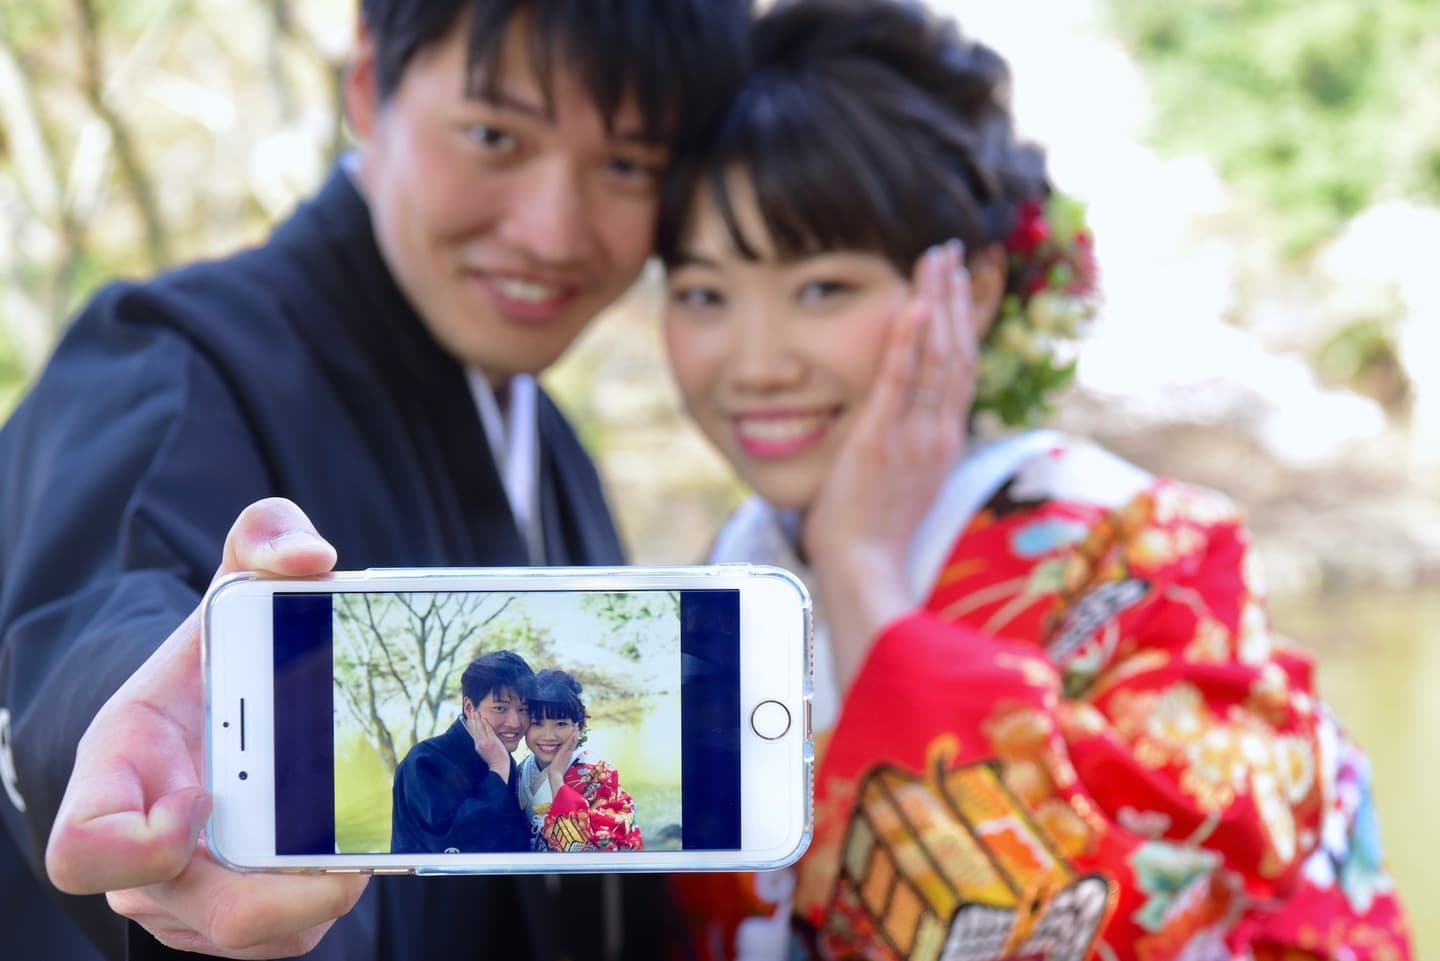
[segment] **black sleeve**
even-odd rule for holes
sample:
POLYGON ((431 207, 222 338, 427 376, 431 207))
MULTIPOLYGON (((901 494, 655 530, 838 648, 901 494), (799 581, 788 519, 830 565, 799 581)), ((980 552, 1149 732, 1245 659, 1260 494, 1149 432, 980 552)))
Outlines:
MULTIPOLYGON (((395 853, 443 853, 450 850, 466 853, 524 851, 529 834, 512 786, 488 768, 478 777, 437 752, 421 752, 398 767, 394 789, 395 803, 410 830, 406 846, 395 853)), ((512 779, 517 775, 512 762, 512 779)))
MULTIPOLYGON (((100 706, 194 608, 220 559, 225 535, 241 508, 269 492, 271 483, 243 417, 215 369, 158 315, 164 308, 141 288, 114 287, 101 294, 70 330, 38 384, 0 434, 0 709, 8 718, 13 767, 0 810, 35 879, 52 891, 42 869, 45 844, 73 764, 76 744, 100 706)), ((109 956, 123 957, 124 928, 100 896, 63 899, 72 915, 109 956)))

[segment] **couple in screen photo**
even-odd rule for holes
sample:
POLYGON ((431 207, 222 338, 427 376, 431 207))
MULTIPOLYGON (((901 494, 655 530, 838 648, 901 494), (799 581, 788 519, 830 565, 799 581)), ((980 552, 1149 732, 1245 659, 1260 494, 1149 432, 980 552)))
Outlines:
POLYGON ((603 760, 589 759, 584 750, 586 714, 580 682, 564 670, 548 669, 535 673, 523 657, 509 650, 490 652, 472 661, 461 676, 463 714, 444 732, 414 744, 398 767, 393 786, 391 853, 443 853, 642 850, 643 840, 632 797, 621 788, 617 771, 603 760), (512 755, 523 739, 530 753, 519 763, 512 755))

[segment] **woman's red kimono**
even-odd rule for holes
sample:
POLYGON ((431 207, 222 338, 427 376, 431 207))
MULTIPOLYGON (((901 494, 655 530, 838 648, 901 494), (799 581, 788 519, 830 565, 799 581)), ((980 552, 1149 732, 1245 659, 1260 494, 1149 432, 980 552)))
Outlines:
POLYGON ((1171 959, 1316 958, 1397 961, 1411 957, 1406 925, 1382 865, 1365 759, 1343 735, 1315 692, 1311 657, 1270 630, 1255 558, 1237 510, 1218 494, 1146 475, 1093 446, 1029 434, 1029 451, 987 482, 958 523, 932 512, 928 525, 951 523, 920 610, 890 625, 876 640, 828 734, 817 732, 815 841, 794 872, 676 878, 677 891, 699 954, 706 958, 1032 959, 1171 959))
MULTIPOLYGON (((642 829, 635 822, 634 799, 621 787, 618 771, 605 761, 592 761, 578 754, 564 772, 560 790, 551 801, 546 786, 544 800, 540 802, 522 801, 531 815, 537 845, 541 850, 564 851, 643 851, 642 829)), ((528 777, 534 768, 533 754, 522 767, 520 777, 528 777)))

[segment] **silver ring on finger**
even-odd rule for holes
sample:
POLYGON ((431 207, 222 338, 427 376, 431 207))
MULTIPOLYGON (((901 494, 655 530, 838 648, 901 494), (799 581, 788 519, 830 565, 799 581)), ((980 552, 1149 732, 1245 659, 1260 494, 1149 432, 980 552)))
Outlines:
POLYGON ((939 407, 942 399, 938 391, 925 387, 915 387, 910 390, 909 397, 911 404, 928 407, 939 407))

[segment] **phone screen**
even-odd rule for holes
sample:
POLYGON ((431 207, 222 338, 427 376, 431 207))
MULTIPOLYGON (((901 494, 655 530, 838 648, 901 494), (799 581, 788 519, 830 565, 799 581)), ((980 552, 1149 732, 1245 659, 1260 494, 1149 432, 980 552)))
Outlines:
POLYGON ((736 589, 710 590, 276 593, 273 600, 274 675, 275 837, 277 855, 437 853, 525 850, 736 850, 741 847, 740 598, 736 589), (507 779, 486 764, 498 764, 495 740, 514 758, 507 779))

